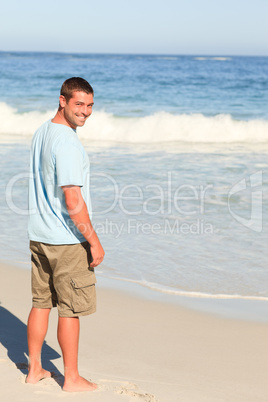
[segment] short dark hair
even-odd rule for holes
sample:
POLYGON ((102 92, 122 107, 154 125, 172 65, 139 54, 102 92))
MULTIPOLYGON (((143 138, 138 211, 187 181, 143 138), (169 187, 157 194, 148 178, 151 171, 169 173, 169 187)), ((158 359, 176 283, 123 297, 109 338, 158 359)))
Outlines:
POLYGON ((68 79, 63 83, 61 88, 60 95, 64 96, 68 104, 69 101, 72 97, 72 93, 75 91, 85 92, 85 93, 94 95, 94 92, 92 86, 84 79, 80 77, 73 77, 68 79))

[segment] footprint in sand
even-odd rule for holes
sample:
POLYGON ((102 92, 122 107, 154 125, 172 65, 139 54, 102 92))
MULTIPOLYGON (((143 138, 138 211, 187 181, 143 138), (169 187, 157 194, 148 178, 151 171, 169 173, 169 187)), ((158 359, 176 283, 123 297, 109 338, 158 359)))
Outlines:
POLYGON ((157 402, 157 400, 154 395, 149 394, 143 392, 139 390, 137 385, 133 383, 127 381, 123 381, 107 380, 101 379, 103 380, 99 380, 101 388, 105 390, 113 391, 118 394, 132 397, 145 402, 157 402))
POLYGON ((157 402, 157 401, 154 395, 151 394, 134 391, 130 389, 124 388, 126 387, 122 387, 116 391, 118 394, 125 395, 137 398, 145 402, 157 402))

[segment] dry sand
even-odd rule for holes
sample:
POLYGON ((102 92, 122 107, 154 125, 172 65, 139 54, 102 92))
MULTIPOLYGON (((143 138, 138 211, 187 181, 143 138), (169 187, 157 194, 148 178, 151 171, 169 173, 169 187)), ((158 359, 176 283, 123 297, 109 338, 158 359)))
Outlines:
POLYGON ((97 313, 90 316, 81 318, 81 330, 79 364, 81 374, 99 385, 98 390, 91 393, 66 393, 61 390, 63 368, 61 354, 56 338, 57 312, 54 308, 51 314, 50 325, 43 349, 43 364, 45 368, 56 373, 55 378, 42 380, 36 385, 25 384, 27 357, 26 322, 31 305, 30 284, 30 271, 0 264, 1 279, 0 284, 0 341, 0 402, 29 402, 33 401, 46 402, 61 400, 103 402, 125 401, 194 402, 240 401, 249 402, 268 401, 268 355, 267 351, 268 333, 268 324, 221 318, 216 316, 197 312, 177 306, 156 301, 144 300, 119 291, 97 287, 98 303, 97 313))

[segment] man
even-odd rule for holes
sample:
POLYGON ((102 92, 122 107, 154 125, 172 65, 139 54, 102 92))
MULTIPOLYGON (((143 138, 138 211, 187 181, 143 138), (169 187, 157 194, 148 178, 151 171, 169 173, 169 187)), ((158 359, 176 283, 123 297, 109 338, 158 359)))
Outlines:
POLYGON ((91 223, 90 217, 91 209, 89 194, 89 162, 88 157, 76 134, 76 128, 83 126, 92 112, 94 92, 87 80, 74 76, 63 83, 59 99, 59 108, 54 118, 41 126, 34 135, 31 150, 31 177, 29 183, 29 220, 28 229, 32 258, 32 284, 33 306, 29 316, 27 330, 29 354, 29 372, 25 382, 34 384, 44 378, 50 377, 51 373, 42 368, 41 359, 41 351, 47 330, 49 314, 52 307, 58 306, 58 339, 63 355, 65 377, 63 390, 68 392, 94 390, 97 386, 79 375, 78 368, 79 316, 87 315, 95 312, 95 277, 94 268, 101 263, 104 257, 104 251, 91 223))

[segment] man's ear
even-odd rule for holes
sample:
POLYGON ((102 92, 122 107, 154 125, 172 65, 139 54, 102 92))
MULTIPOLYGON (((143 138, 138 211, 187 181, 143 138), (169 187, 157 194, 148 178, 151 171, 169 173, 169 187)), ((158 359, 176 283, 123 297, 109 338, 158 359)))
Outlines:
POLYGON ((59 99, 59 103, 60 107, 64 108, 67 102, 66 103, 66 98, 62 95, 60 95, 59 99))

